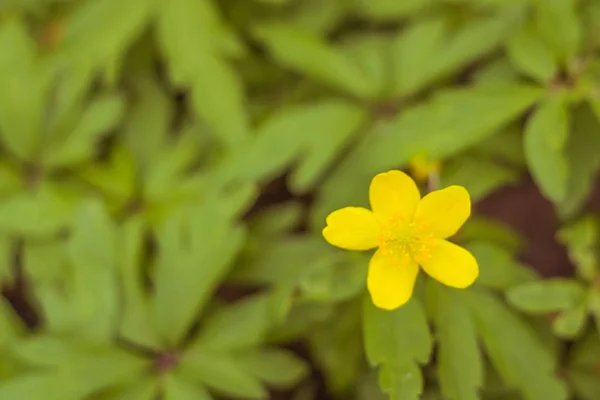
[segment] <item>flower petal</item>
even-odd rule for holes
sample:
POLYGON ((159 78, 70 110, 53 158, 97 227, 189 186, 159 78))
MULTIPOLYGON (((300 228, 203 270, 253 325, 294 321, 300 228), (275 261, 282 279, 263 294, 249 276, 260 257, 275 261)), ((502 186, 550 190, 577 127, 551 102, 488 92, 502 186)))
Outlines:
POLYGON ((436 237, 444 239, 449 237, 455 234, 469 217, 471 210, 471 203, 469 194, 465 188, 461 186, 450 186, 443 189, 431 192, 422 198, 419 203, 414 218, 415 222, 425 225, 430 232, 436 237))
POLYGON ((371 182, 369 193, 371 208, 376 215, 380 215, 387 219, 395 214, 408 219, 412 218, 420 198, 419 190, 414 180, 402 171, 394 170, 376 175, 371 182))
POLYGON ((477 261, 469 251, 455 244, 443 239, 438 239, 431 251, 431 259, 421 265, 425 272, 433 278, 442 283, 448 286, 458 288, 465 288, 471 285, 476 279, 479 273, 479 269, 477 261))
POLYGON ((377 250, 371 259, 368 274, 367 284, 373 303, 379 308, 387 310, 391 310, 399 307, 404 304, 411 298, 419 269, 417 264, 408 256, 400 258, 396 257, 391 257, 381 250, 377 250))
POLYGON ((379 225, 371 211, 367 209, 359 207, 346 207, 335 211, 328 215, 326 219, 327 226, 323 229, 322 233, 325 239, 331 244, 338 247, 350 250, 367 250, 378 246, 378 240, 379 225))

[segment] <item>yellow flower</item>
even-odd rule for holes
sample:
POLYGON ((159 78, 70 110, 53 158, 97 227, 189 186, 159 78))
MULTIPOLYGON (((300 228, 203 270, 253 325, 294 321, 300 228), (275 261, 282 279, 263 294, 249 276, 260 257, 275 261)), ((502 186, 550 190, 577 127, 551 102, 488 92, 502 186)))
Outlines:
POLYGON ((469 251, 445 239, 455 234, 470 215, 470 197, 466 189, 460 186, 452 186, 431 192, 422 198, 414 181, 404 172, 394 170, 374 176, 370 185, 369 194, 372 211, 362 207, 346 207, 333 212, 326 218, 327 225, 323 230, 323 235, 330 244, 347 250, 366 250, 377 248, 369 264, 367 286, 374 304, 379 308, 392 310, 406 303, 412 295, 420 265, 427 274, 445 285, 457 288, 466 288, 474 282, 479 272, 477 261, 469 251))

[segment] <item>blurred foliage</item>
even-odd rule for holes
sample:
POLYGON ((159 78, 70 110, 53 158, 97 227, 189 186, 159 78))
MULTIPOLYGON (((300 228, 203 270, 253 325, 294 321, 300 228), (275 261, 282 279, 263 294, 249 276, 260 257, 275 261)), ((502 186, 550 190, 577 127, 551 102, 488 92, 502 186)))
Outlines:
POLYGON ((587 207, 600 164, 600 2, 591 0, 5 0, 0 2, 0 281, 6 295, 0 299, 0 399, 44 400, 206 400, 223 398, 308 400, 322 398, 369 400, 501 400, 600 399, 600 221, 587 207), (458 292, 421 277, 413 300, 391 313, 376 309, 364 294, 368 255, 346 253, 326 245, 320 234, 326 214, 344 205, 367 205, 366 188, 374 174, 394 168, 409 168, 425 186, 464 185, 475 202, 506 186, 518 185, 528 172, 544 197, 553 203, 558 223, 557 238, 565 246, 576 271, 571 277, 544 279, 519 260, 527 241, 502 223, 475 215, 457 238, 478 258, 482 274, 474 287, 458 292))

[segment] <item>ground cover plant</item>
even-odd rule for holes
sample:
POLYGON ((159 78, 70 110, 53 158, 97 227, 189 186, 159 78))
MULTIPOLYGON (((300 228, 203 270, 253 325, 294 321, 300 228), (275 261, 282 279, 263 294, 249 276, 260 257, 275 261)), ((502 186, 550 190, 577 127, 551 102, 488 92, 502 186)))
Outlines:
MULTIPOLYGON (((594 0, 4 0, 0 1, 0 395, 0 399, 56 400, 321 399, 366 400, 551 400, 600 398, 600 200, 597 181, 600 159, 600 2, 594 0), (417 190, 424 199, 452 192, 457 206, 416 211, 429 224, 425 231, 397 231, 419 221, 411 219, 387 236, 347 236, 357 220, 336 217, 346 207, 413 213, 418 206, 417 190), (382 250, 410 254, 411 276, 371 275, 370 268, 382 250), (466 253, 455 259, 435 257, 424 237, 466 253), (375 201, 368 195, 382 175, 402 180, 404 186, 386 185, 375 201)), ((360 211, 366 225, 371 211, 360 211)))

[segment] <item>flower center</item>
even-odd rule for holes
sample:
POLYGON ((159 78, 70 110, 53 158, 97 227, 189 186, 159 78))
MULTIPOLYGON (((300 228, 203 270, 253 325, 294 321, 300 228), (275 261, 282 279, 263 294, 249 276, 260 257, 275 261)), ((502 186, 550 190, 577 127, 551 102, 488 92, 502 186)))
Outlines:
POLYGON ((379 238, 379 247, 384 254, 398 261, 405 259, 408 257, 420 264, 428 261, 431 257, 431 250, 433 246, 433 237, 427 223, 417 220, 409 220, 399 215, 394 215, 381 224, 379 238))

